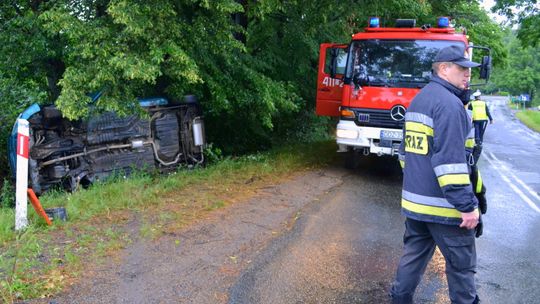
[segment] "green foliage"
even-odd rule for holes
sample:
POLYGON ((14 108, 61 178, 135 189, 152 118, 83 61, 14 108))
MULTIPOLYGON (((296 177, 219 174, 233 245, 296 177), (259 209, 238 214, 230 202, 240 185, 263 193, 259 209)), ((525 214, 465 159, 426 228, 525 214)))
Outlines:
POLYGON ((277 122, 275 132, 281 134, 280 138, 276 140, 276 143, 312 142, 323 139, 324 140, 329 140, 334 138, 335 125, 337 125, 337 118, 334 118, 322 116, 318 116, 312 111, 303 111, 299 113, 292 113, 289 115, 285 115, 277 122), (332 125, 332 129, 328 127, 332 125))
POLYGON ((39 297, 46 282, 37 281, 33 284, 28 285, 28 278, 31 277, 35 270, 40 265, 39 256, 42 248, 40 239, 36 235, 36 230, 31 228, 14 236, 14 240, 9 247, 4 247, 5 251, 0 253, 0 274, 4 274, 0 276, 0 298, 6 303, 11 303, 24 297, 39 297))
POLYGON ((5 171, 6 155, 3 149, 9 129, 18 113, 32 103, 55 103, 67 118, 78 118, 89 115, 91 100, 88 94, 100 91, 104 94, 91 108, 96 112, 111 111, 126 114, 137 111, 136 97, 164 96, 177 101, 187 94, 194 94, 199 98, 205 115, 207 138, 228 155, 266 149, 281 139, 290 140, 329 134, 325 126, 329 119, 313 117, 319 46, 322 42, 348 42, 351 35, 366 26, 368 16, 376 15, 381 17, 385 25, 392 26, 394 18, 418 18, 419 24, 434 23, 437 15, 449 15, 455 17, 458 23, 469 26, 471 37, 477 44, 486 44, 494 49, 496 65, 506 57, 498 41, 498 30, 474 1, 426 1, 404 0, 364 1, 300 0, 291 1, 179 0, 132 1, 124 0, 86 0, 30 1, 14 0, 0 3, 0 56, 10 59, 0 62, 0 102, 4 110, 0 117, 3 128, 0 134, 0 169, 5 171))
POLYGON ((522 19, 521 26, 518 32, 517 36, 520 40, 524 46, 538 46, 540 41, 540 14, 537 13, 536 15, 526 17, 522 19))
POLYGON ((4 246, 6 242, 10 240, 14 237, 15 215, 15 208, 0 208, 0 218, 2 225, 0 225, 0 247, 4 246))
POLYGON ((205 162, 208 164, 213 164, 223 159, 223 154, 222 150, 218 147, 211 143, 212 144, 207 145, 206 149, 204 151, 205 162))
POLYGON ((0 208, 6 208, 11 207, 14 205, 15 199, 15 195, 14 188, 10 181, 9 180, 5 178, 1 186, 0 193, 0 208))
POLYGON ((538 108, 540 105, 540 96, 537 94, 532 100, 531 106, 533 107, 537 107, 540 111, 540 108, 538 108))
POLYGON ((530 128, 538 132, 540 132, 540 113, 539 111, 535 111, 525 110, 527 111, 522 111, 517 113, 516 116, 526 125, 530 128))
MULTIPOLYGON (((454 17, 457 26, 464 27, 470 37, 470 41, 474 42, 475 45, 486 46, 490 48, 494 66, 503 66, 506 64, 508 53, 503 43, 503 38, 504 34, 499 24, 490 19, 490 17, 479 7, 477 3, 469 1, 465 1, 449 10, 450 15, 454 17)), ((482 58, 479 57, 486 54, 479 51, 477 51, 473 53, 473 60, 480 62, 482 58)), ((445 12, 439 12, 442 14, 445 12)))
POLYGON ((508 92, 512 95, 529 94, 531 98, 535 99, 540 88, 540 46, 534 47, 523 47, 515 36, 511 31, 507 31, 507 42, 508 53, 513 55, 508 58, 508 64, 504 67, 495 67, 493 70, 493 76, 490 87, 490 91, 503 90, 508 92))
POLYGON ((494 11, 506 16, 510 19, 512 24, 519 24, 519 29, 517 33, 517 36, 524 47, 529 46, 536 47, 540 42, 540 7, 538 4, 537 0, 496 0, 496 5, 491 9, 494 11))
POLYGON ((51 101, 57 96, 58 90, 51 87, 61 74, 55 75, 56 71, 52 66, 61 65, 62 42, 54 37, 48 35, 36 13, 37 8, 26 1, 20 0, 16 1, 2 1, 0 5, 0 56, 4 59, 0 61, 0 105, 2 109, 0 116, 0 169, 0 176, 5 176, 7 172, 7 157, 5 149, 10 128, 21 111, 34 102, 42 102, 51 101))

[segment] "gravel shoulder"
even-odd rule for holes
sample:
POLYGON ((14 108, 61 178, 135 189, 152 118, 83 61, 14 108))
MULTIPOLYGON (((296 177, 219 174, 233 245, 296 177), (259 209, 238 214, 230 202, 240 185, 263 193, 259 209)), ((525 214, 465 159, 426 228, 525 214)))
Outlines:
POLYGON ((131 222, 133 241, 116 259, 112 259, 100 265, 91 265, 79 281, 52 299, 35 300, 27 303, 164 303, 227 303, 229 290, 242 272, 271 241, 290 230, 304 207, 342 183, 345 171, 333 168, 328 168, 307 172, 286 182, 261 188, 254 197, 211 212, 208 217, 178 231, 171 232, 154 241, 138 237, 136 219, 131 222))

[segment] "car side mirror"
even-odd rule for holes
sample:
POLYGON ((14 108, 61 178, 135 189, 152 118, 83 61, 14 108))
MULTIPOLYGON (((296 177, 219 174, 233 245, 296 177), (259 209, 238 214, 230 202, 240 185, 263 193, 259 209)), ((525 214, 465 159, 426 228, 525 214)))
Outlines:
POLYGON ((358 73, 353 76, 353 83, 359 86, 367 86, 369 83, 369 77, 364 73, 358 73))
POLYGON ((488 80, 490 76, 492 66, 491 65, 491 56, 483 56, 480 68, 480 74, 479 78, 482 79, 488 80))

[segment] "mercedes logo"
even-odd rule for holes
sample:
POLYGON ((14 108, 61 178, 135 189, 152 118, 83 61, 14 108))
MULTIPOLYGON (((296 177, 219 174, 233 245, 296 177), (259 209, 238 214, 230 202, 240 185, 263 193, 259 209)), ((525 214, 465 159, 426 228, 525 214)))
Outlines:
POLYGON ((400 121, 404 120, 406 111, 405 107, 401 105, 396 105, 390 110, 390 114, 391 118, 395 121, 400 121))

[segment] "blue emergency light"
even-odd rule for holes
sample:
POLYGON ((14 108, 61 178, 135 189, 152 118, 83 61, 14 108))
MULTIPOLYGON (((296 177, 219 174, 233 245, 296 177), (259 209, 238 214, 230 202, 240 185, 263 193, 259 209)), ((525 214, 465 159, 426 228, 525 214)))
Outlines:
POLYGON ((440 28, 445 28, 449 27, 450 22, 449 17, 438 17, 437 22, 437 26, 440 28))
POLYGON ((369 27, 372 28, 378 28, 380 24, 379 18, 377 17, 370 17, 369 20, 369 27))

